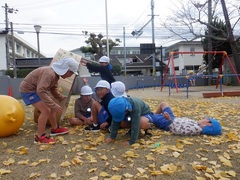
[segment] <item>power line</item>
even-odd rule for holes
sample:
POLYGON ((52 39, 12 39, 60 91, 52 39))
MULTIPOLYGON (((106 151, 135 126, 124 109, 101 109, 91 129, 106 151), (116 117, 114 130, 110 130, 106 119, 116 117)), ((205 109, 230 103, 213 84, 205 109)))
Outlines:
POLYGON ((59 1, 52 3, 51 3, 47 0, 43 1, 41 1, 32 3, 22 4, 15 4, 14 6, 18 7, 18 9, 20 9, 22 11, 26 11, 34 9, 37 9, 47 7, 57 6, 62 5, 68 3, 70 3, 74 1, 78 1, 76 0, 65 0, 59 1), (43 2, 47 2, 47 4, 40 4, 43 2), (22 9, 21 7, 22 5, 22 9))

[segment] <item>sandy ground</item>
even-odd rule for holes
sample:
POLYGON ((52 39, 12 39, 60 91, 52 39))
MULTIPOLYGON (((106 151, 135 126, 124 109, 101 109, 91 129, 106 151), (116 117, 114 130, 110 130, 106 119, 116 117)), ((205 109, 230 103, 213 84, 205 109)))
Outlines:
POLYGON ((190 86, 188 90, 188 92, 186 88, 178 88, 178 93, 175 88, 162 87, 164 88, 161 91, 161 87, 150 88, 140 89, 130 90, 128 91, 128 95, 141 98, 141 99, 145 99, 160 98, 164 98, 162 99, 169 98, 173 98, 186 100, 195 98, 205 100, 203 101, 207 101, 222 102, 223 101, 227 103, 234 103, 238 104, 240 101, 240 96, 230 97, 207 98, 203 98, 203 94, 201 93, 212 92, 220 92, 222 89, 222 92, 231 91, 240 91, 240 87, 238 86, 222 86, 222 88, 214 86, 190 86))

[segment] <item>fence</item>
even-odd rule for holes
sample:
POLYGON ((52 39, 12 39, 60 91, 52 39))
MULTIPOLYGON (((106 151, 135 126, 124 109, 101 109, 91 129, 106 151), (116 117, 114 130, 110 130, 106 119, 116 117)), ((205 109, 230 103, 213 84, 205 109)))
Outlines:
MULTIPOLYGON (((161 87, 161 78, 158 76, 140 76, 142 77, 134 76, 115 76, 116 80, 124 82, 128 90, 135 89, 142 89, 151 87, 155 88, 156 87, 161 87)), ((0 94, 7 95, 11 92, 12 96, 15 98, 19 98, 21 97, 19 91, 19 86, 23 79, 24 78, 11 78, 8 76, 0 76, 0 94)), ((223 75, 223 76, 222 80, 221 78, 220 89, 222 84, 227 83, 231 77, 231 85, 238 85, 238 84, 235 77, 233 77, 237 75, 228 74, 230 75, 223 75)), ((178 88, 186 88, 186 92, 188 93, 188 88, 189 84, 186 78, 186 76, 177 76, 178 82, 178 88)), ((79 94, 81 88, 83 84, 82 81, 81 77, 77 77, 77 78, 73 86, 73 94, 79 94)), ((207 86, 208 82, 208 78, 196 77, 196 81, 195 85, 198 86, 207 86)), ((168 78, 163 86, 165 86, 169 88, 169 96, 170 94, 170 88, 176 88, 174 83, 173 78, 168 78)), ((90 77, 87 83, 91 86, 90 87, 94 88, 97 83, 100 79, 100 77, 90 77)), ((216 78, 218 76, 211 76, 216 78)))

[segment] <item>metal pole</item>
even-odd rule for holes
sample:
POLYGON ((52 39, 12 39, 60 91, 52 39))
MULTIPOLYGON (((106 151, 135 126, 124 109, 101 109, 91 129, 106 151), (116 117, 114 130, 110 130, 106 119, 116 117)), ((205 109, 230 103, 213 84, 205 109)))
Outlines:
POLYGON ((6 66, 8 70, 9 68, 9 38, 8 31, 9 33, 8 22, 8 6, 6 2, 5 4, 5 21, 6 29, 5 27, 6 31, 6 66))
POLYGON ((123 36, 124 50, 124 76, 126 76, 126 51, 125 38, 125 27, 123 27, 123 36))
POLYGON ((151 5, 152 19, 152 43, 154 46, 154 50, 152 58, 153 56, 153 76, 157 75, 156 74, 156 69, 155 54, 155 40, 154 25, 154 0, 151 0, 151 5))
POLYGON ((107 55, 109 58, 109 46, 108 33, 108 15, 107 10, 108 12, 107 7, 107 0, 105 0, 105 7, 106 21, 106 33, 107 47, 107 55))
POLYGON ((40 60, 40 51, 39 38, 39 32, 37 32, 37 39, 38 53, 38 67, 42 66, 41 65, 40 60))
POLYGON ((161 87, 163 84, 163 54, 162 50, 163 52, 163 47, 162 46, 160 47, 161 53, 161 72, 160 70, 161 74, 161 78, 160 76, 161 80, 161 87))
POLYGON ((14 37, 13 28, 13 24, 14 23, 10 22, 11 26, 11 30, 12 42, 12 50, 13 64, 14 78, 17 78, 16 61, 15 56, 15 44, 14 37))
POLYGON ((41 65, 40 58, 40 49, 39 38, 39 34, 42 27, 39 25, 34 25, 35 30, 37 35, 37 40, 38 54, 38 67, 42 66, 41 65))

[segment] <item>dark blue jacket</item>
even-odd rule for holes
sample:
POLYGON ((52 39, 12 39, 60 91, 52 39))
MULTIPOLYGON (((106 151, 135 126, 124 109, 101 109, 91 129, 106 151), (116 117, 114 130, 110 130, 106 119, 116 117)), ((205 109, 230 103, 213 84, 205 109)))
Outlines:
POLYGON ((86 66, 89 70, 93 72, 97 72, 101 74, 100 75, 102 79, 102 80, 106 80, 107 81, 111 84, 111 83, 117 81, 114 78, 110 69, 111 69, 111 65, 110 64, 106 66, 94 65, 90 63, 87 63, 86 66))

